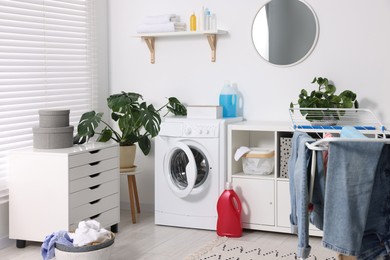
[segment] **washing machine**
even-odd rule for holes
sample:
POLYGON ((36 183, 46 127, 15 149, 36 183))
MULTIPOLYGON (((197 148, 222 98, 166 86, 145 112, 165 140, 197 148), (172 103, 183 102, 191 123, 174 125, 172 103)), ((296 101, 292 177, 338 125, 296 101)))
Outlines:
POLYGON ((216 206, 218 198, 223 191, 227 176, 226 148, 227 144, 227 124, 242 121, 242 118, 218 119, 189 119, 182 117, 171 117, 164 120, 161 125, 161 130, 155 141, 155 224, 183 227, 216 230, 217 213, 216 206))

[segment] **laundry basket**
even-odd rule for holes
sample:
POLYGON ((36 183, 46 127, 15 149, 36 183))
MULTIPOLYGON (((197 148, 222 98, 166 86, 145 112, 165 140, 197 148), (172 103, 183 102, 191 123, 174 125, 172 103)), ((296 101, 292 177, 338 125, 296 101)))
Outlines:
POLYGON ((250 151, 242 156, 243 171, 245 174, 264 175, 268 175, 272 173, 274 168, 274 150, 270 149, 256 148, 250 148, 250 151))
POLYGON ((55 251, 55 259, 58 260, 109 260, 113 246, 114 242, 114 237, 112 239, 102 243, 94 245, 89 246, 77 247, 68 247, 64 245, 60 244, 56 244, 55 251))

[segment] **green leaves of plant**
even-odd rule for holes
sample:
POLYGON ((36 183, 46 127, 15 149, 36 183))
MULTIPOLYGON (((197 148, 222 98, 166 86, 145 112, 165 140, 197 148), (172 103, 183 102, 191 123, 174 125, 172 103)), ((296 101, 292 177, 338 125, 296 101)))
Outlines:
POLYGON ((180 115, 184 116, 187 115, 187 110, 185 106, 176 98, 175 97, 172 97, 168 98, 168 103, 167 107, 168 111, 174 114, 175 115, 180 115))
POLYGON ((159 113, 162 108, 167 107, 168 113, 171 112, 175 115, 186 115, 187 109, 176 97, 170 97, 168 103, 156 110, 152 104, 148 105, 140 94, 131 92, 120 92, 122 93, 110 95, 107 99, 107 103, 108 107, 111 111, 111 117, 113 121, 117 123, 117 128, 113 128, 107 123, 102 120, 103 113, 97 113, 94 111, 84 113, 81 118, 78 127, 78 132, 74 140, 75 143, 81 143, 86 141, 96 133, 100 134, 96 141, 105 142, 112 139, 122 145, 130 145, 138 142, 140 148, 145 155, 149 154, 151 147, 151 143, 150 139, 158 135, 161 123, 161 118, 159 113), (100 123, 103 123, 107 126, 99 133, 95 131, 100 123))
POLYGON ((149 154, 151 147, 151 142, 148 136, 140 136, 142 137, 138 140, 138 144, 140 148, 145 155, 149 154))
POLYGON ((160 130, 161 119, 159 114, 151 104, 147 106, 145 102, 143 102, 140 107, 141 107, 140 114, 140 118, 142 122, 142 125, 149 134, 153 137, 157 136, 160 130))
POLYGON ((77 129, 78 135, 81 136, 86 136, 87 138, 88 139, 94 136, 95 132, 95 130, 98 126, 102 118, 103 114, 104 113, 96 113, 95 111, 91 111, 83 114, 80 119, 77 129))
POLYGON ((106 142, 110 140, 112 136, 112 130, 111 130, 106 127, 101 133, 99 137, 97 139, 98 142, 106 142))
MULTIPOLYGON (((327 78, 319 77, 315 77, 311 83, 317 83, 319 89, 312 91, 309 96, 308 91, 304 89, 301 90, 299 95, 298 104, 300 108, 350 108, 354 107, 358 108, 359 105, 356 99, 357 95, 353 92, 349 90, 345 90, 338 95, 336 95, 336 89, 335 85, 331 84, 327 78)), ((302 115, 307 117, 306 118, 310 121, 314 119, 322 119, 322 111, 318 111, 308 110, 301 110, 302 115)), ((346 111, 336 111, 334 115, 336 119, 346 111)), ((289 107, 293 108, 294 104, 292 102, 289 107)))

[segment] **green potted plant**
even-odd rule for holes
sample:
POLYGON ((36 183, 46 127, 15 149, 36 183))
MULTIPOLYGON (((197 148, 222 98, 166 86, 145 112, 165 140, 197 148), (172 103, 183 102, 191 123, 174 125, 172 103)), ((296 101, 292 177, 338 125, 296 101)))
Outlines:
POLYGON ((99 112, 91 111, 84 113, 81 117, 77 129, 77 134, 74 139, 74 143, 84 143, 97 134, 98 136, 96 141, 101 142, 105 142, 112 140, 120 144, 121 150, 121 163, 128 163, 123 168, 133 167, 136 143, 138 144, 143 154, 148 155, 151 148, 151 139, 158 135, 160 130, 161 118, 160 113, 164 107, 167 111, 165 115, 171 112, 175 115, 186 115, 186 108, 177 98, 173 97, 168 98, 168 102, 156 110, 152 104, 147 104, 143 99, 141 94, 129 92, 120 92, 122 93, 110 95, 107 99, 107 105, 111 112, 111 118, 117 125, 116 129, 102 119, 103 113, 99 112), (132 159, 125 159, 122 153, 132 154, 132 159), (99 132, 97 128, 102 123, 105 127, 99 132))
POLYGON ((336 123, 345 112, 343 109, 354 108, 360 107, 356 99, 357 95, 351 90, 345 90, 339 94, 336 94, 336 88, 334 84, 331 84, 327 78, 319 77, 315 77, 311 83, 315 83, 318 85, 318 89, 310 92, 305 89, 302 89, 299 95, 298 104, 290 103, 290 108, 293 109, 297 105, 299 106, 301 114, 310 122, 327 122, 332 121, 336 123))

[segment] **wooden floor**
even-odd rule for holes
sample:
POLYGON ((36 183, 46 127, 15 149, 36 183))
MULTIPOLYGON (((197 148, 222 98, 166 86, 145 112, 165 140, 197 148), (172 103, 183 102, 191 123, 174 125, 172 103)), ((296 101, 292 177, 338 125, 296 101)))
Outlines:
MULTIPOLYGON (((121 213, 121 221, 119 225, 119 232, 117 235, 111 257, 111 260, 183 260, 186 256, 207 244, 217 238, 216 231, 211 231, 161 226, 154 225, 154 218, 152 213, 142 213, 138 217, 137 224, 132 224, 130 211, 124 210, 121 213)), ((246 230, 240 239, 245 241, 258 242, 265 246, 267 243, 273 246, 281 246, 290 248, 295 251, 297 244, 297 237, 294 235, 255 231, 250 231, 246 230)), ((40 247, 41 243, 28 242, 26 248, 18 249, 13 245, 7 248, 0 250, 0 260, 39 260, 43 258, 40 255, 40 247)), ((328 255, 330 251, 322 247, 320 238, 311 237, 310 242, 312 250, 316 250, 317 260, 326 259, 326 257, 321 258, 321 253, 328 255)))

